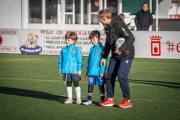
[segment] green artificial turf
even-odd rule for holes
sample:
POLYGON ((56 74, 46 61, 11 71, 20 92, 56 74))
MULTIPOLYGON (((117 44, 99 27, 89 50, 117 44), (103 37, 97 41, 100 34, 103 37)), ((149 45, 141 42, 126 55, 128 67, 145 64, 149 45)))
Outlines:
MULTIPOLYGON (((99 106, 100 98, 98 87, 96 85, 93 94, 93 105, 88 106, 78 105, 76 103, 76 94, 73 86, 73 95, 74 103, 66 105, 64 102, 67 98, 66 87, 62 79, 63 77, 58 74, 57 64, 58 65, 58 56, 30 55, 1 54, 0 54, 0 120, 34 120, 38 119, 45 120, 64 120, 62 119, 71 120, 81 119, 84 120, 112 120, 116 119, 125 120, 129 119, 136 120, 149 120, 153 119, 164 120, 180 119, 180 60, 156 59, 134 59, 129 76, 128 75, 131 94, 131 99, 133 107, 128 109, 118 108, 117 105, 121 103, 123 98, 118 79, 116 79, 114 101, 115 99, 115 107, 105 107, 99 106)), ((84 65, 80 83, 82 99, 83 103, 87 98, 87 85, 86 83, 87 79, 84 75, 86 70, 87 57, 84 57, 83 65, 84 65)))

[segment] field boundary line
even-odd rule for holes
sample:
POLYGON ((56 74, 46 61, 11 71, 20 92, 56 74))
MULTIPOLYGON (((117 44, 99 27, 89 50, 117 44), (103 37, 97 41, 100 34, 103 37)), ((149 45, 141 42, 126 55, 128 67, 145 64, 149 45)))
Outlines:
POLYGON ((130 71, 139 72, 152 72, 165 73, 179 73, 180 75, 180 72, 174 72, 162 71, 147 71, 135 70, 131 69, 130 71))
MULTIPOLYGON (((0 79, 4 79, 17 80, 25 80, 29 81, 27 80, 32 81, 30 80, 35 81, 43 81, 56 82, 65 82, 62 80, 48 80, 34 79, 29 79, 15 78, 0 78, 0 79)), ((134 85, 147 86, 156 86, 160 87, 160 85, 152 85, 138 84, 128 84, 130 85, 134 85)), ((79 83, 86 83, 88 82, 84 82, 80 81, 79 83)), ((114 84, 118 84, 120 83, 116 83, 114 84)))
POLYGON ((1 61, 17 61, 30 60, 43 60, 41 59, 11 59, 9 60, 0 60, 1 61))
POLYGON ((163 68, 171 68, 180 67, 180 66, 171 66, 167 67, 159 67, 147 68, 135 68, 138 69, 150 69, 163 68))

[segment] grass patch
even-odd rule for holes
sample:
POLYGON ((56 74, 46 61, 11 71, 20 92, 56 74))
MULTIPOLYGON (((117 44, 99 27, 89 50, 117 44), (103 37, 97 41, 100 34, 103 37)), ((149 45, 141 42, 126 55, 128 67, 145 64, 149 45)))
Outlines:
MULTIPOLYGON (((115 102, 115 107, 105 107, 99 106, 100 98, 98 87, 96 85, 93 94, 93 105, 87 106, 79 105, 75 104, 76 98, 74 87, 73 88, 73 94, 74 104, 67 105, 63 103, 67 98, 66 87, 62 79, 63 77, 58 74, 58 68, 57 68, 59 56, 30 55, 0 54, 0 120, 25 119, 29 120, 36 119, 65 119, 69 120, 76 119, 98 119, 102 120, 109 119, 146 119, 180 119, 180 60, 158 59, 134 59, 129 76, 128 75, 130 85, 131 97, 133 107, 128 109, 117 108, 117 105, 121 103, 123 98, 118 80, 116 80, 115 89, 115 94, 114 98, 115 102)), ((80 85, 82 93, 81 93, 83 102, 86 100, 88 88, 86 82, 87 78, 84 76, 86 69, 87 57, 84 57, 83 65, 84 65, 81 78, 80 85)))

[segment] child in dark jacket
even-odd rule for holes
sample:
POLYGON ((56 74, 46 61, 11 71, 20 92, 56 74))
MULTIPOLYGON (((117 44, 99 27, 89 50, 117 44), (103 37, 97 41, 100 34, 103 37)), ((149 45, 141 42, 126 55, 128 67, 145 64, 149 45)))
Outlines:
POLYGON ((99 64, 102 57, 101 54, 104 47, 100 41, 100 32, 96 30, 95 30, 91 32, 89 37, 94 45, 95 46, 91 47, 89 55, 87 64, 87 68, 85 76, 89 75, 88 76, 87 82, 88 86, 88 96, 86 102, 82 103, 85 105, 92 105, 92 97, 94 85, 98 85, 99 87, 101 97, 100 98, 100 102, 104 102, 105 97, 104 82, 105 75, 106 69, 106 64, 101 67, 100 64, 99 64))

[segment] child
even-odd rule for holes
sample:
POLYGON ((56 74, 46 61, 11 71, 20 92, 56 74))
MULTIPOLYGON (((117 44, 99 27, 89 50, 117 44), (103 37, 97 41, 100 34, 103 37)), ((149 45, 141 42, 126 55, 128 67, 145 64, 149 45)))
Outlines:
POLYGON ((72 94, 72 81, 74 84, 77 97, 77 101, 76 102, 77 104, 81 104, 81 90, 79 84, 79 80, 81 80, 80 76, 81 76, 82 67, 83 55, 81 51, 78 47, 76 47, 75 43, 77 40, 77 34, 74 32, 67 32, 65 36, 66 40, 66 42, 67 46, 63 48, 59 56, 59 63, 58 67, 59 69, 59 73, 60 75, 64 74, 63 79, 66 83, 67 80, 67 89, 68 99, 63 103, 68 104, 69 104, 73 103, 72 94))
POLYGON ((106 70, 106 64, 101 67, 100 68, 100 63, 99 65, 101 58, 102 58, 101 53, 104 47, 100 42, 100 32, 96 30, 95 30, 91 32, 89 37, 94 45, 90 50, 89 56, 88 58, 87 69, 85 75, 86 76, 88 75, 87 83, 88 85, 88 96, 86 102, 82 103, 85 105, 92 105, 92 97, 94 85, 99 85, 100 94, 101 94, 100 102, 104 102, 105 95, 104 84, 104 77, 106 70))
POLYGON ((99 11, 99 18, 102 24, 105 26, 106 30, 106 41, 105 46, 102 52, 102 58, 100 64, 106 63, 105 62, 110 50, 113 51, 108 68, 107 75, 106 85, 107 95, 107 99, 102 103, 99 104, 102 106, 114 106, 115 103, 113 99, 114 95, 115 79, 118 74, 118 76, 119 82, 122 90, 124 99, 122 103, 118 105, 118 107, 123 108, 128 108, 132 107, 132 104, 130 100, 130 93, 129 84, 127 76, 128 76, 135 53, 134 43, 135 39, 132 33, 131 32, 119 16, 118 16, 114 18, 113 19, 111 14, 108 10, 104 9, 99 11), (121 37, 125 39, 125 41, 120 48, 116 48, 116 40, 121 37))
MULTIPOLYGON (((122 21, 124 21, 124 17, 125 17, 123 13, 122 13, 118 15, 120 16, 118 17, 121 17, 122 21)), ((128 28, 130 28, 131 22, 127 24, 128 28)))

